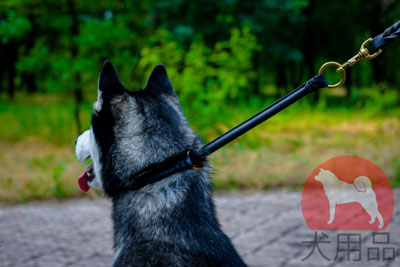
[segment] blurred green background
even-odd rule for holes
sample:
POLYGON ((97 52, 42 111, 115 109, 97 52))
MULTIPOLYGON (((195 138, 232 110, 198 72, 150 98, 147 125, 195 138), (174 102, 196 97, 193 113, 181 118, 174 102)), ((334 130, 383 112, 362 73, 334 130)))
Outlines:
MULTIPOLYGON (((0 7, 0 203, 23 202, 35 199, 81 196, 76 185, 76 178, 84 167, 74 157, 74 142, 78 134, 89 127, 92 105, 96 98, 98 74, 104 60, 109 59, 116 67, 125 86, 133 91, 143 87, 150 72, 156 64, 164 64, 191 125, 205 141, 209 141, 244 120, 317 73, 320 65, 329 60, 344 62, 355 54, 364 40, 378 34, 400 18, 400 1, 323 0, 243 0, 197 1, 73 0, 2 0, 0 7)), ((349 69, 346 84, 338 89, 325 89, 302 100, 212 156, 211 161, 215 168, 213 182, 215 190, 268 190, 279 187, 289 187, 294 190, 300 189, 309 174, 317 165, 334 156, 357 155, 370 160, 382 168, 395 186, 400 184, 400 66, 400 43, 396 40, 375 60, 361 62, 349 69)), ((334 73, 327 72, 327 80, 334 82, 340 78, 334 73)), ((98 194, 92 191, 90 196, 94 197, 98 194)))

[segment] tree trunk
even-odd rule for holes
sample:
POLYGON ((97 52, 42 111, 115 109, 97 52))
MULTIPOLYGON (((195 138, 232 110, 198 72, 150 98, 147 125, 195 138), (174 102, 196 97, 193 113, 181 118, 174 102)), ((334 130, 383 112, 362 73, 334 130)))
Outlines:
MULTIPOLYGON (((370 27, 372 34, 372 36, 376 36, 376 35, 381 33, 385 28, 381 23, 382 11, 382 5, 379 0, 374 2, 370 3, 373 4, 373 8, 376 12, 371 12, 371 14, 368 20, 370 23, 370 27)), ((385 66, 384 66, 382 58, 382 54, 379 60, 373 60, 371 61, 373 70, 373 75, 375 83, 380 83, 385 80, 384 79, 385 66)))
POLYGON ((260 69, 259 60, 260 56, 258 51, 255 51, 252 58, 253 65, 253 69, 257 71, 256 77, 253 81, 253 87, 252 85, 253 91, 249 92, 250 95, 248 96, 250 97, 253 95, 260 95, 260 78, 259 80, 260 74, 260 69))
MULTIPOLYGON (((30 31, 28 33, 25 44, 26 44, 26 49, 24 55, 27 56, 30 52, 34 46, 35 42, 37 25, 36 25, 34 16, 31 12, 28 16, 32 26, 30 31)), ((32 93, 36 92, 37 89, 36 84, 36 75, 33 73, 25 73, 23 76, 23 80, 25 83, 27 90, 28 93, 32 93)))
POLYGON ((8 95, 9 95, 11 99, 13 99, 15 94, 15 82, 16 72, 17 52, 17 45, 12 42, 8 42, 5 50, 8 52, 5 52, 6 58, 6 65, 8 69, 8 95))
MULTIPOLYGON (((0 64, 0 97, 3 90, 4 85, 3 80, 4 69, 4 64, 0 64)), ((5 55, 5 48, 0 42, 0 58, 1 62, 6 62, 5 55)))
MULTIPOLYGON (((81 77, 80 73, 74 73, 74 84, 73 95, 75 103, 75 110, 74 115, 77 127, 77 134, 79 135, 81 134, 80 111, 80 105, 82 101, 83 96, 80 83, 81 83, 81 77)), ((71 39, 74 40, 79 33, 79 20, 78 15, 76 9, 76 4, 74 0, 67 0, 67 7, 68 13, 72 19, 72 24, 70 29, 71 39)), ((75 60, 78 54, 78 48, 76 44, 72 40, 70 48, 72 57, 72 65, 75 60)), ((72 67, 71 70, 72 72, 72 67)))
MULTIPOLYGON (((310 0, 309 6, 304 9, 304 15, 308 18, 305 27, 305 31, 303 43, 304 65, 308 73, 310 79, 315 73, 315 59, 314 55, 315 51, 314 38, 314 31, 315 25, 313 21, 314 4, 315 6, 314 0, 310 0)), ((319 99, 319 89, 314 94, 314 100, 316 103, 319 99)))
POLYGON ((351 95, 351 89, 353 85, 353 79, 352 74, 353 72, 351 68, 347 68, 346 71, 346 83, 345 88, 346 94, 346 98, 349 98, 351 95))
POLYGON ((287 88, 286 68, 286 64, 285 64, 281 61, 279 61, 277 65, 277 79, 276 83, 277 87, 277 94, 278 96, 282 96, 284 95, 287 88))

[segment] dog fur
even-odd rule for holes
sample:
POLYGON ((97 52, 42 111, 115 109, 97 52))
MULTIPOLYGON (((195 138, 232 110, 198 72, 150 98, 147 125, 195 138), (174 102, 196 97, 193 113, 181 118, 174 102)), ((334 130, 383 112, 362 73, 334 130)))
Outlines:
POLYGON ((330 212, 330 217, 327 224, 332 224, 335 217, 335 209, 336 205, 354 202, 358 202, 370 216, 370 224, 374 223, 377 217, 379 222, 378 228, 383 228, 384 222, 381 214, 378 209, 378 204, 376 199, 376 195, 372 188, 372 184, 369 178, 365 176, 357 177, 352 184, 339 180, 337 176, 331 171, 320 168, 319 174, 315 176, 315 180, 320 182, 323 184, 324 190, 329 202, 330 212))
POLYGON ((114 67, 107 61, 101 71, 98 84, 98 99, 94 104, 91 127, 77 139, 76 152, 78 159, 83 161, 91 156, 94 166, 94 178, 88 185, 101 189, 105 195, 111 197, 113 205, 112 212, 115 256, 113 266, 245 266, 229 239, 222 231, 216 217, 214 205, 211 194, 210 177, 210 169, 208 165, 202 170, 188 170, 180 172, 135 191, 122 192, 121 183, 134 178, 134 174, 148 165, 162 161, 175 154, 183 151, 189 147, 202 146, 199 137, 190 129, 163 65, 156 66, 143 90, 129 91, 122 86, 114 67))

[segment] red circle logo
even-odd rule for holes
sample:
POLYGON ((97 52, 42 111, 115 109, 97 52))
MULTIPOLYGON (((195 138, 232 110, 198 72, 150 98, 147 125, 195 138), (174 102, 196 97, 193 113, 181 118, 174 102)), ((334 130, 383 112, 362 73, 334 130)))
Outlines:
POLYGON ((382 170, 370 161, 359 157, 351 156, 340 156, 329 160, 321 164, 310 174, 304 186, 302 194, 302 209, 303 215, 308 226, 312 230, 384 230, 389 224, 393 213, 394 201, 393 191, 388 179, 382 170))

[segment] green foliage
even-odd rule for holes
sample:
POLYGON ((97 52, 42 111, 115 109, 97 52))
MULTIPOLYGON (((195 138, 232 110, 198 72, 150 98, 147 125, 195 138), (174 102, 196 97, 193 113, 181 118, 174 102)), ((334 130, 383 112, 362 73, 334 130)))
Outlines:
POLYGON ((73 40, 78 48, 79 46, 79 52, 77 57, 73 63, 73 73, 82 73, 82 85, 92 85, 90 88, 96 83, 99 71, 99 67, 106 58, 111 59, 116 66, 127 66, 131 65, 131 67, 121 68, 120 75, 123 77, 129 77, 129 73, 132 71, 132 67, 136 60, 133 56, 130 48, 135 41, 135 34, 126 26, 126 22, 121 18, 104 17, 103 19, 91 18, 84 21, 79 35, 73 40))
MULTIPOLYGON (((177 80, 179 70, 181 66, 184 55, 183 49, 178 42, 172 39, 171 33, 167 30, 163 29, 160 29, 156 31, 154 35, 149 38, 148 45, 144 47, 141 51, 140 58, 138 65, 137 71, 143 73, 144 78, 146 74, 148 75, 153 67, 158 64, 163 63, 168 70, 168 73, 172 80, 177 80)), ((144 79, 142 82, 145 83, 144 79)))
POLYGON ((221 103, 225 101, 230 102, 236 102, 251 95, 256 74, 254 70, 253 61, 254 52, 260 49, 255 36, 248 26, 242 29, 232 28, 229 40, 221 42, 217 42, 212 50, 206 46, 201 36, 196 37, 186 50, 176 41, 172 38, 172 34, 168 30, 162 29, 158 30, 151 40, 151 44, 142 49, 140 59, 138 65, 138 71, 145 74, 149 73, 154 66, 159 63, 166 63, 164 64, 182 102, 188 106, 195 110, 200 110, 205 108, 211 111, 217 110, 221 103))
MULTIPOLYGON (((193 1, 116 1, 107 0, 89 1, 63 0, 58 2, 50 0, 17 0, 2 2, 0 14, 0 50, 7 60, 1 63, 4 75, 0 75, 0 93, 15 82, 16 90, 28 90, 72 96, 76 91, 83 92, 84 99, 93 99, 98 73, 103 61, 108 58, 116 65, 127 88, 137 89, 143 87, 150 71, 157 64, 164 63, 184 104, 199 110, 205 108, 215 110, 223 102, 236 103, 257 96, 263 97, 263 87, 277 86, 279 94, 312 76, 320 62, 330 59, 342 61, 352 55, 367 36, 375 34, 391 24, 399 17, 399 3, 395 1, 384 6, 382 1, 377 0, 365 2, 340 0, 332 2, 301 0, 230 1, 226 0, 211 3, 207 0, 193 1), (15 76, 5 80, 13 70, 12 65, 17 67, 15 76), (10 43, 16 50, 8 54, 10 43), (32 81, 26 82, 27 74, 32 81)), ((386 81, 392 86, 400 84, 396 62, 400 59, 398 49, 388 48, 379 59, 381 63, 366 63, 349 75, 348 80, 358 87, 386 81)), ((349 88, 347 96, 352 95, 349 88)))
POLYGON ((250 27, 246 27, 241 30, 234 28, 231 32, 231 36, 229 40, 225 42, 220 42, 215 45, 214 51, 210 57, 210 61, 211 65, 215 65, 218 69, 215 75, 216 79, 216 85, 214 91, 217 92, 217 101, 225 99, 225 98, 237 100, 241 98, 248 98, 253 90, 253 82, 256 78, 256 72, 254 71, 253 60, 254 52, 262 48, 258 45, 256 36, 251 33, 250 27))
POLYGON ((16 13, 15 10, 9 9, 4 11, 6 12, 4 20, 0 20, 0 39, 3 44, 7 43, 13 40, 15 40, 21 38, 30 30, 32 26, 30 22, 27 18, 16 13))

